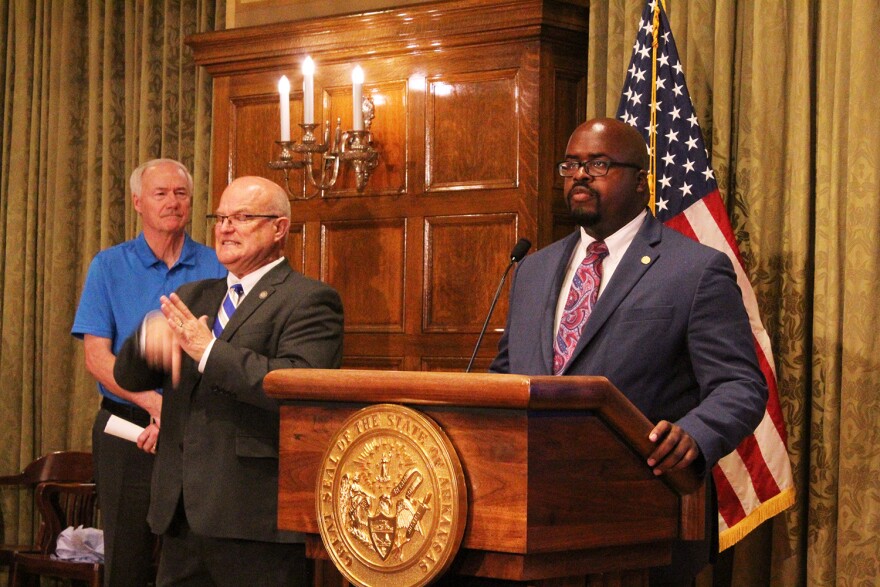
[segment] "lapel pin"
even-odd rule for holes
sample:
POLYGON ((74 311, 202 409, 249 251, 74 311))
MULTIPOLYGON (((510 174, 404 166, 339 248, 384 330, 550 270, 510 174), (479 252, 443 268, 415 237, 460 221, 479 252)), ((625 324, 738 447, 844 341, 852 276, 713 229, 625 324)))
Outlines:
POLYGON ((643 256, 641 259, 641 263, 644 265, 648 265, 651 261, 651 258, 648 256, 643 256))
POLYGON ((264 290, 259 293, 259 297, 261 300, 265 300, 268 296, 268 291, 264 290))

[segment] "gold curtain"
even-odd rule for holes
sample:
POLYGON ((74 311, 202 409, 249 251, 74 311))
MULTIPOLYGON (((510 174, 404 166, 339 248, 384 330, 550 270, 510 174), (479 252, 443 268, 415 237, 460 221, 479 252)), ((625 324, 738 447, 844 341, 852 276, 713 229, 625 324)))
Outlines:
MULTIPOLYGON (((872 97, 880 84, 880 68, 876 67, 876 31, 880 29, 880 5, 874 0, 666 0, 665 4, 694 105, 711 150, 712 159, 773 346, 798 496, 797 505, 755 532, 735 548, 734 585, 879 585, 880 581, 880 358, 880 299, 873 294, 880 275, 880 124, 872 97)), ((590 5, 588 117, 615 114, 644 2, 640 0, 594 0, 590 5)))
MULTIPOLYGON (((206 74, 197 70, 183 38, 192 33, 223 28, 224 0, 173 1, 123 0, 60 2, 53 0, 0 0, 0 121, 0 337, 0 472, 12 474, 46 451, 69 449, 90 450, 90 429, 99 400, 94 381, 85 370, 82 345, 69 335, 88 264, 97 251, 137 235, 137 218, 127 192, 127 176, 140 161, 159 156, 177 158, 193 170, 195 181, 193 218, 203 218, 209 203, 211 84, 206 74)), ((18 494, 2 493, 4 541, 28 540, 31 529, 30 502, 18 494)), ((205 240, 205 221, 193 223, 193 238, 205 240)))

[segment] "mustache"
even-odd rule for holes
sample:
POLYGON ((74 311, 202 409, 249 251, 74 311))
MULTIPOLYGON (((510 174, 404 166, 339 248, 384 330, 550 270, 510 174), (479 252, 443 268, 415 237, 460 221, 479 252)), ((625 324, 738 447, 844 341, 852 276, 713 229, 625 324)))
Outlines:
POLYGON ((583 181, 578 181, 572 185, 566 194, 567 198, 570 198, 574 191, 581 187, 584 190, 594 197, 598 197, 599 195, 597 191, 592 188, 589 184, 583 181))

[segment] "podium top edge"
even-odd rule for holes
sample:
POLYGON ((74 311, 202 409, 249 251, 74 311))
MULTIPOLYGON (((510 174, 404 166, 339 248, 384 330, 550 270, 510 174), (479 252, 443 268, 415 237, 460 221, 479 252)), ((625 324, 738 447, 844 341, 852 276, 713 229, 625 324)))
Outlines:
POLYGON ((595 376, 533 376, 509 374, 363 370, 331 369, 284 369, 270 372, 264 380, 264 390, 268 396, 284 401, 319 401, 385 403, 519 409, 595 409, 605 401, 607 393, 617 391, 606 378, 595 376))

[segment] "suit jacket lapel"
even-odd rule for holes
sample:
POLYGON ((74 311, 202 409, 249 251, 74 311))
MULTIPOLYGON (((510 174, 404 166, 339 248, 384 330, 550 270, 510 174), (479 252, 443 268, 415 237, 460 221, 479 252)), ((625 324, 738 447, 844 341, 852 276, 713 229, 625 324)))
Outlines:
POLYGON ((567 237, 550 286, 544 307, 541 325, 540 336, 543 367, 547 375, 553 374, 554 341, 556 333, 554 328, 557 307, 560 295, 567 295, 568 291, 562 294, 561 290, 573 251, 580 241, 581 234, 579 229, 567 237))
POLYGON ((660 240, 661 225, 653 216, 649 214, 615 270, 611 280, 597 302, 582 332, 575 349, 563 372, 563 374, 573 365, 579 355, 595 337, 602 327, 654 262, 659 254, 655 247, 660 240))
POLYGON ((291 272, 290 266, 283 262, 271 270, 262 278, 255 285, 242 301, 235 311, 221 334, 220 340, 229 341, 237 330, 260 306, 274 294, 277 285, 284 281, 291 272))

